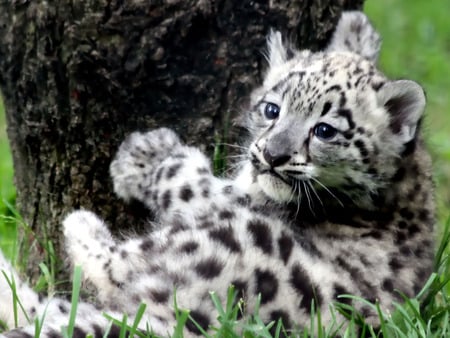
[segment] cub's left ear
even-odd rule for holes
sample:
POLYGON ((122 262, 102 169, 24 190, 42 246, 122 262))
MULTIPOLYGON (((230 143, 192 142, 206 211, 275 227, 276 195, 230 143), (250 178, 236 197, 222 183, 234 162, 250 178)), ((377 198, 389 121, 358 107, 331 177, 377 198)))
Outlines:
POLYGON ((359 11, 347 11, 342 13, 341 17, 337 25, 326 51, 345 51, 355 53, 374 63, 377 62, 381 44, 381 40, 380 36, 364 13, 359 11))
POLYGON ((414 139, 416 134, 416 130, 425 108, 426 101, 424 92, 421 86, 414 82, 409 80, 399 80, 385 83, 379 90, 377 94, 379 104, 385 108, 391 117, 390 123, 390 127, 393 133, 398 136, 401 142, 405 144, 414 139))

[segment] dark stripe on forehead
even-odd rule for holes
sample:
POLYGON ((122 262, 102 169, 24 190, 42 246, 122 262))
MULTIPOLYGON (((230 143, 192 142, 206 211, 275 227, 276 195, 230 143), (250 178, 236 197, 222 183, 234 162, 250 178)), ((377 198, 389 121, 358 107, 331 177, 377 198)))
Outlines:
POLYGON ((328 93, 332 91, 341 91, 342 89, 340 85, 334 85, 330 87, 324 92, 327 93, 328 93))
POLYGON ((257 109, 257 108, 262 102, 266 102, 266 96, 267 94, 272 92, 276 92, 282 95, 283 99, 287 92, 291 90, 291 87, 289 81, 290 80, 294 77, 298 76, 299 80, 305 75, 305 71, 294 71, 290 73, 287 76, 281 80, 265 93, 263 97, 252 107, 253 110, 257 109))
POLYGON ((332 105, 331 102, 327 101, 323 106, 322 113, 321 111, 321 116, 323 116, 327 114, 330 110, 332 105))
POLYGON ((355 123, 354 123, 351 110, 347 109, 339 109, 337 112, 338 115, 343 117, 347 119, 350 129, 356 128, 355 127, 355 123))
POLYGON ((294 77, 298 76, 300 80, 305 74, 305 72, 303 71, 295 71, 290 73, 287 76, 281 80, 268 91, 269 92, 279 92, 282 87, 284 92, 285 88, 286 87, 283 87, 286 83, 294 77))

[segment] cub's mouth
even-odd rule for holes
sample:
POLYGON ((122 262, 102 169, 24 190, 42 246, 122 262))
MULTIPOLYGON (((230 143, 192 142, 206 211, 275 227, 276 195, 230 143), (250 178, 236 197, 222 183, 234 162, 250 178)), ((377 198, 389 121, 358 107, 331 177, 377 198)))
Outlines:
POLYGON ((295 187, 294 180, 281 172, 277 171, 273 168, 268 167, 261 163, 257 158, 252 156, 251 162, 253 167, 255 171, 256 180, 258 184, 261 189, 267 196, 275 201, 280 202, 287 202, 292 200, 296 195, 294 187, 295 187))

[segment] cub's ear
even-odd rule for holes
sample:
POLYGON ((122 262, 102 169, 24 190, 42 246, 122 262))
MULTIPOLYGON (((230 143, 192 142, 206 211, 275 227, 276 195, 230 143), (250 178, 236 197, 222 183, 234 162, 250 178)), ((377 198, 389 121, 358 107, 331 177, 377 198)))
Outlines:
POLYGON ((404 145, 416 137, 416 130, 425 108, 426 100, 423 88, 414 81, 406 80, 398 80, 385 83, 377 93, 378 103, 386 109, 390 116, 390 127, 392 131, 399 139, 404 145))
POLYGON ((348 11, 343 12, 334 32, 331 40, 325 51, 346 51, 355 53, 376 64, 381 44, 381 37, 371 24, 366 15, 359 11, 348 11))
POLYGON ((284 45, 282 40, 282 36, 279 31, 275 31, 271 29, 267 37, 267 52, 266 57, 268 61, 270 68, 278 66, 288 61, 293 55, 293 51, 289 48, 284 45))

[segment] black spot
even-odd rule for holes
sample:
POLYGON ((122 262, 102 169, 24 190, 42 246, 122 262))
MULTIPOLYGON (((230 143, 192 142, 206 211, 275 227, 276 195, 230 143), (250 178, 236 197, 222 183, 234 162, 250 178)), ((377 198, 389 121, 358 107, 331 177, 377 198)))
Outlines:
POLYGON ((228 220, 232 219, 235 215, 234 212, 233 212, 229 210, 225 209, 221 211, 220 211, 218 216, 220 220, 228 220))
POLYGON ((322 109, 321 116, 322 116, 326 115, 331 108, 332 104, 329 101, 325 102, 325 103, 323 107, 323 111, 322 109))
POLYGON ((233 285, 235 289, 236 293, 237 299, 245 299, 245 295, 247 291, 248 286, 246 282, 241 280, 235 280, 231 282, 231 285, 233 285))
POLYGON ((165 167, 161 167, 157 170, 155 178, 155 183, 158 183, 160 180, 161 179, 164 168, 165 167))
POLYGON ((365 133, 365 129, 362 127, 357 127, 356 131, 360 134, 364 134, 365 133))
POLYGON ((384 82, 382 81, 378 82, 376 82, 372 83, 372 87, 375 91, 379 91, 379 90, 384 84, 384 82))
POLYGON ((382 289, 385 291, 392 293, 394 289, 393 279, 387 278, 383 280, 382 285, 382 289))
POLYGON ((396 182, 403 180, 404 176, 405 178, 406 171, 404 167, 400 167, 396 172, 392 178, 393 181, 396 182))
POLYGON ((367 171, 367 173, 373 176, 377 176, 378 174, 378 173, 377 169, 373 168, 369 168, 367 171))
POLYGON ((311 303, 315 298, 315 305, 316 307, 321 305, 322 301, 320 294, 316 293, 316 288, 314 288, 305 270, 298 264, 297 264, 292 267, 290 278, 290 283, 302 298, 300 302, 299 307, 304 308, 307 313, 311 310, 311 303))
POLYGON ((233 231, 234 230, 230 227, 220 227, 222 228, 217 228, 210 231, 209 235, 212 239, 217 241, 229 249, 230 251, 235 252, 240 252, 241 248, 239 242, 235 239, 233 231))
POLYGON ((345 295, 349 295, 353 294, 346 289, 346 288, 341 285, 336 283, 334 286, 333 298, 337 300, 338 302, 346 304, 349 304, 353 301, 349 298, 345 297, 339 297, 337 296, 345 295))
MULTIPOLYGON (((53 329, 50 329, 50 330, 46 335, 47 338, 61 338, 61 334, 57 331, 53 329)), ((103 334, 100 335, 95 337, 103 337, 103 334)), ((22 335, 19 337, 24 338, 27 336, 22 336, 22 335)), ((9 335, 6 337, 10 337, 9 335)))
POLYGON ((67 314, 68 312, 68 310, 66 306, 64 305, 66 304, 60 303, 58 306, 59 311, 63 314, 67 314))
MULTIPOLYGON (((354 133, 350 131, 346 131, 342 132, 342 133, 345 138, 345 139, 349 140, 353 138, 354 137, 354 133)), ((347 142, 340 144, 346 147, 348 147, 350 144, 347 142)))
POLYGON ((405 144, 405 148, 402 153, 401 156, 404 157, 411 155, 415 150, 416 148, 416 139, 414 139, 409 142, 405 144))
POLYGON ((389 262, 389 265, 394 272, 395 272, 403 268, 403 264, 401 263, 397 257, 392 257, 389 262))
POLYGON ((171 292, 168 290, 150 290, 149 292, 149 296, 154 302, 159 303, 165 303, 169 300, 170 294, 171 292))
POLYGON ((247 229, 251 234, 253 238, 255 245, 263 250, 266 254, 271 254, 273 249, 272 246, 272 237, 271 232, 269 226, 265 223, 258 220, 248 221, 247 229))
POLYGON ((94 338, 98 338, 103 337, 103 331, 101 327, 97 324, 93 324, 94 334, 94 338))
MULTIPOLYGON (((247 291, 247 283, 241 280, 235 280, 230 283, 234 286, 234 289, 236 293, 236 297, 235 302, 237 302, 241 299, 245 301, 245 299, 247 291)), ((241 307, 241 308, 237 315, 237 319, 241 319, 244 315, 245 307, 241 307)))
POLYGON ((412 220, 414 217, 414 213, 410 210, 406 208, 401 208, 399 212, 401 217, 407 220, 412 220))
POLYGON ((163 193, 162 198, 162 208, 163 210, 167 210, 170 207, 171 203, 171 191, 169 190, 167 190, 163 193))
POLYGON ((369 153, 364 142, 360 139, 354 141, 354 145, 359 149, 360 153, 363 158, 367 157, 369 153))
POLYGON ((187 241, 189 242, 185 242, 179 249, 181 253, 184 253, 191 254, 198 250, 199 245, 197 242, 193 241, 187 241))
POLYGON ((292 252, 292 251, 294 244, 293 240, 286 233, 282 233, 281 237, 277 240, 280 253, 280 255, 284 263, 287 264, 288 261, 292 252))
POLYGON ((267 270, 263 271, 258 269, 255 270, 256 286, 256 295, 261 294, 261 304, 264 304, 273 300, 276 296, 278 289, 278 282, 274 274, 267 270))
MULTIPOLYGON (((189 314, 192 319, 204 330, 208 330, 208 327, 210 323, 210 320, 208 316, 196 310, 192 310, 189 314)), ((186 322, 186 328, 191 332, 197 335, 199 335, 202 333, 194 322, 190 319, 186 322)))
POLYGON ((430 213, 429 211, 425 209, 420 209, 418 215, 419 220, 423 221, 424 222, 428 222, 430 219, 430 213))
POLYGON ((223 268, 223 264, 216 259, 214 258, 209 258, 200 262, 195 266, 195 270, 198 275, 206 279, 211 279, 217 277, 221 272, 223 268))
POLYGON ((347 101, 346 97, 344 92, 341 92, 340 94, 339 107, 343 108, 345 105, 347 101))
POLYGON ((222 190, 225 195, 228 195, 232 193, 233 191, 233 187, 231 185, 227 185, 225 186, 224 186, 222 190))
POLYGON ((205 189, 202 189, 201 193, 202 197, 207 198, 209 198, 210 193, 208 188, 203 188, 205 189))
MULTIPOLYGON (((289 330, 291 325, 291 321, 289 316, 287 312, 283 310, 279 309, 275 310, 270 313, 270 321, 275 321, 275 325, 271 326, 270 333, 271 333, 273 337, 275 337, 276 329, 278 321, 281 320, 282 325, 285 330, 289 330)), ((282 329, 281 333, 281 337, 288 337, 284 335, 283 330, 282 329)))
POLYGON ((128 253, 124 250, 122 250, 120 254, 121 256, 121 258, 126 259, 128 257, 128 253))
MULTIPOLYGON (((408 245, 404 245, 400 247, 400 253, 405 256, 411 256, 412 252, 411 246, 410 248, 408 245)), ((420 257, 419 255, 416 256, 420 257)), ((417 252, 416 253, 417 255, 417 252)))
POLYGON ((149 238, 145 238, 140 245, 140 249, 144 251, 148 251, 152 249, 154 245, 153 241, 149 238))
POLYGON ((205 220, 201 222, 198 226, 199 229, 203 229, 213 227, 215 224, 210 220, 205 220))
POLYGON ((251 201, 249 196, 247 195, 245 196, 240 196, 236 198, 236 203, 241 206, 247 206, 249 205, 251 201))
POLYGON ((208 174, 210 173, 210 170, 208 168, 204 167, 199 167, 201 168, 197 168, 198 175, 199 174, 201 175, 208 174))
POLYGON ((188 185, 186 185, 181 189, 180 193, 180 197, 183 201, 187 202, 192 199, 192 198, 194 195, 192 190, 190 186, 188 185))
POLYGON ((403 244, 406 240, 407 238, 405 233, 400 231, 396 233, 395 242, 398 245, 403 244))
POLYGON ((80 328, 81 327, 75 326, 73 330, 73 333, 72 338, 86 338, 87 333, 80 328))
POLYGON ((114 323, 111 327, 107 337, 110 338, 119 338, 121 330, 119 326, 115 324, 114 323))
POLYGON ((376 239, 380 239, 382 238, 382 234, 381 232, 376 230, 371 230, 373 231, 370 231, 361 235, 362 238, 371 237, 376 239))
POLYGON ((182 164, 180 163, 176 163, 168 168, 166 175, 166 177, 168 180, 173 178, 173 177, 177 175, 178 172, 182 166, 182 164))
POLYGON ((407 227, 407 223, 404 221, 400 221, 397 223, 397 227, 400 229, 405 229, 407 227))
POLYGON ((418 225, 414 223, 412 223, 408 228, 408 232, 411 236, 416 234, 416 233, 420 232, 420 229, 418 225))

